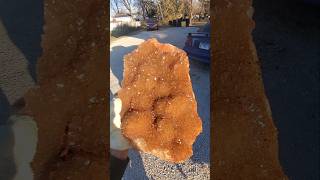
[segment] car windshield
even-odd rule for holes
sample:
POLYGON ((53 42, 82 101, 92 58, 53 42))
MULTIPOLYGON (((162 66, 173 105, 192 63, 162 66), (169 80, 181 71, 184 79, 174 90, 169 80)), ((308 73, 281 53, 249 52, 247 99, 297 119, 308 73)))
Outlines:
POLYGON ((210 33, 211 27, 210 28, 210 23, 207 23, 207 24, 200 28, 199 32, 203 32, 210 33))
POLYGON ((156 23, 156 20, 154 19, 149 19, 148 18, 147 23, 156 23))

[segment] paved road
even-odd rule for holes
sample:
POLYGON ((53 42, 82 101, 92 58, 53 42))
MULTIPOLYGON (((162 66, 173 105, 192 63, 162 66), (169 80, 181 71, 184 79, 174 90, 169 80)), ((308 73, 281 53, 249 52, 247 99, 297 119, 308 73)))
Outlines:
POLYGON ((28 89, 34 85, 35 79, 35 67, 37 59, 41 52, 40 43, 42 31, 43 17, 43 0, 35 0, 31 2, 27 0, 0 0, 0 179, 7 180, 12 179, 15 173, 15 166, 13 162, 12 152, 13 146, 13 133, 11 127, 8 125, 9 107, 13 102, 24 94, 28 89))
POLYGON ((27 89, 28 85, 32 85, 32 80, 27 69, 27 64, 26 60, 24 56, 10 39, 7 33, 7 31, 2 22, 0 20, 0 179, 11 179, 14 174, 15 166, 13 162, 12 147, 13 149, 13 136, 12 132, 11 127, 7 125, 8 121, 9 111, 9 106, 18 98, 22 96, 27 89))
MULTIPOLYGON (((132 150, 129 154, 131 160, 125 172, 123 179, 128 180, 159 179, 164 179, 168 180, 173 179, 209 179, 210 173, 210 111, 210 99, 209 66, 204 64, 195 62, 191 60, 190 63, 190 72, 193 88, 198 104, 198 112, 203 122, 203 131, 197 139, 193 147, 194 155, 187 161, 183 163, 175 165, 161 160, 151 155, 132 150)), ((158 31, 144 31, 134 35, 123 37, 111 43, 110 50, 111 51, 110 66, 114 75, 121 81, 122 80, 123 64, 123 56, 134 49, 145 40, 153 37, 159 39, 157 40, 163 43, 170 43, 182 49, 186 38, 186 37, 189 32, 195 32, 198 28, 192 27, 184 28, 186 27, 174 28, 169 28, 161 29, 158 31)))
POLYGON ((287 0, 289 1, 270 0, 268 1, 254 1, 256 28, 253 33, 258 55, 261 61, 263 78, 266 92, 271 106, 274 120, 279 132, 279 152, 281 164, 285 172, 291 180, 319 180, 319 149, 320 95, 319 73, 320 53, 320 7, 305 4, 298 1, 287 0))

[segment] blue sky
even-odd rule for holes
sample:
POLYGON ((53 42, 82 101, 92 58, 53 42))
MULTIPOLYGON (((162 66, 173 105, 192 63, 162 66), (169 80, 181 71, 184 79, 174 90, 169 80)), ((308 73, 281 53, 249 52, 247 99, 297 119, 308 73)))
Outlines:
MULTIPOLYGON (((113 16, 115 14, 112 8, 112 4, 113 0, 108 1, 110 2, 110 16, 113 16)), ((126 10, 126 8, 122 5, 121 0, 117 0, 119 1, 119 9, 124 10, 126 10)), ((136 11, 136 7, 135 7, 132 5, 132 11, 135 12, 136 11)), ((135 2, 135 0, 131 0, 131 1, 133 5, 135 2)))

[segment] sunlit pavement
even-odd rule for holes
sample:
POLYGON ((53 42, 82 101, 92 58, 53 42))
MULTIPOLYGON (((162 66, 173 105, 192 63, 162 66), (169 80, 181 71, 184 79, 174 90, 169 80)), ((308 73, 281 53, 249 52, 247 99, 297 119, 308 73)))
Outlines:
POLYGON ((15 101, 19 98, 23 96, 26 91, 35 84, 30 74, 28 67, 28 61, 24 55, 21 51, 10 38, 8 33, 1 20, 0 21, 0 168, 0 179, 11 179, 15 172, 15 165, 13 161, 13 156, 12 152, 13 144, 13 133, 11 129, 10 122, 8 122, 9 111, 10 111, 9 107, 15 101))
MULTIPOLYGON (((135 179, 143 180, 141 179, 209 179, 210 173, 210 102, 210 94, 209 65, 190 60, 190 74, 193 88, 198 104, 198 111, 203 123, 203 132, 198 137, 193 147, 193 156, 186 162, 179 164, 172 164, 161 160, 151 155, 143 153, 140 153, 134 150, 130 151, 129 155, 131 160, 124 175, 124 179, 130 180, 135 179)), ((190 32, 194 32, 198 29, 195 27, 174 27, 170 28, 161 28, 157 31, 143 31, 133 35, 122 37, 112 42, 110 46, 110 66, 113 74, 121 83, 123 70, 123 56, 133 50, 144 41, 150 38, 154 38, 163 43, 169 43, 182 49, 186 40, 187 34, 190 32)))

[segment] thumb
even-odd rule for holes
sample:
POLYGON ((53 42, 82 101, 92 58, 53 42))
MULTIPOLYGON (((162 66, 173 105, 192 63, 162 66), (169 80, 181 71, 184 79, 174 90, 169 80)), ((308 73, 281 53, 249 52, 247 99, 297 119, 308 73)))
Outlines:
MULTIPOLYGON (((21 115, 13 115, 9 117, 9 119, 12 123, 12 129, 14 137, 14 147, 13 152, 14 156, 14 160, 17 167, 17 172, 15 180, 16 179, 20 176, 20 175, 25 173, 32 176, 32 171, 30 167, 30 164, 34 156, 36 151, 37 137, 37 126, 32 117, 31 116, 21 115)), ((24 179, 27 178, 26 176, 24 179)))
POLYGON ((122 102, 120 98, 115 98, 113 101, 113 107, 112 112, 113 110, 114 114, 112 118, 112 123, 113 123, 115 127, 120 129, 121 127, 121 118, 120 114, 122 106, 122 102))

